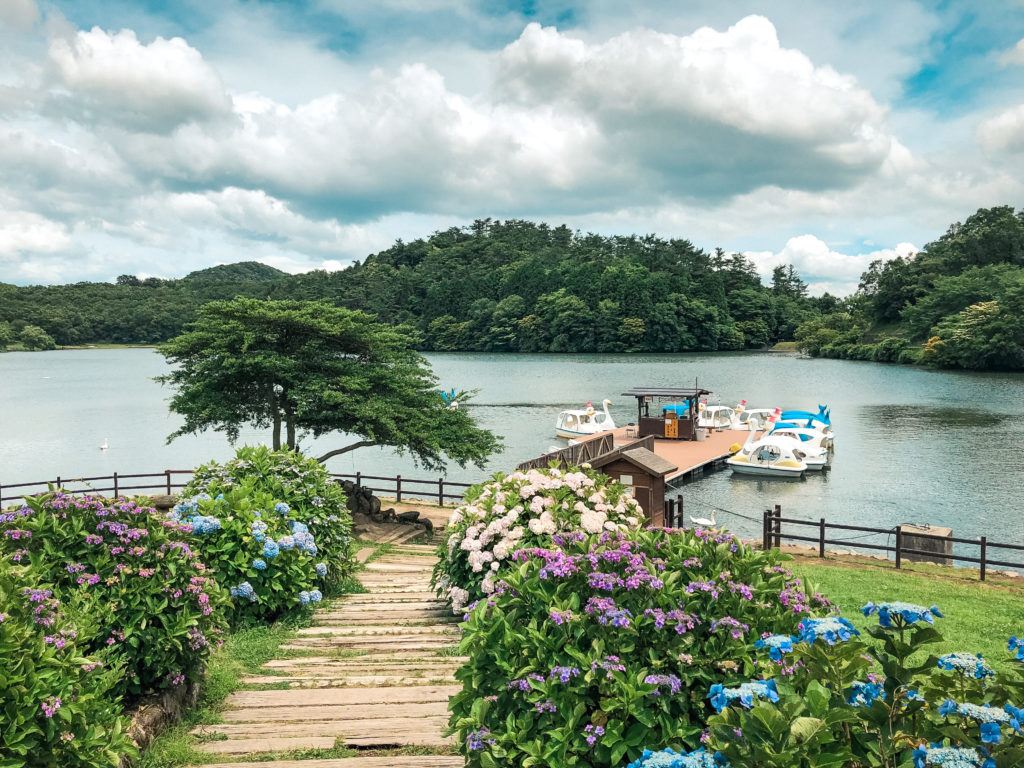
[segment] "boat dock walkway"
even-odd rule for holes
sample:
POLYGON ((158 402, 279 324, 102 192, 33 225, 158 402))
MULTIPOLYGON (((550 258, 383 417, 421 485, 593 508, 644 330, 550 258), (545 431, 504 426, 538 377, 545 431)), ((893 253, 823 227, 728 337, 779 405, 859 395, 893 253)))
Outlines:
MULTIPOLYGON (((730 448, 736 444, 742 444, 750 434, 747 430, 722 430, 708 433, 704 440, 688 440, 654 439, 654 453, 678 467, 675 471, 666 476, 666 483, 671 486, 677 486, 698 478, 709 472, 724 468, 726 459, 734 452, 730 448)), ((612 431, 615 448, 621 448, 637 440, 634 427, 621 427, 612 431)), ((589 440, 609 434, 605 432, 581 439, 589 440)))

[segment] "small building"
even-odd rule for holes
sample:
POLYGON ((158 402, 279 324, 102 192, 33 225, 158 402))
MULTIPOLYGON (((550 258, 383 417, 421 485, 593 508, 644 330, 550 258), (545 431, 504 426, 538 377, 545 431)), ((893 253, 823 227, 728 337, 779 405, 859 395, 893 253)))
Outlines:
POLYGON ((631 494, 637 501, 646 514, 647 521, 652 525, 660 527, 666 525, 665 512, 666 477, 677 469, 675 465, 658 455, 638 441, 594 458, 590 462, 592 466, 631 489, 631 494))
POLYGON ((697 422, 698 423, 700 399, 712 393, 708 390, 696 386, 688 388, 637 387, 621 394, 636 398, 638 410, 637 421, 637 434, 640 438, 651 436, 661 439, 680 440, 698 440, 697 422))

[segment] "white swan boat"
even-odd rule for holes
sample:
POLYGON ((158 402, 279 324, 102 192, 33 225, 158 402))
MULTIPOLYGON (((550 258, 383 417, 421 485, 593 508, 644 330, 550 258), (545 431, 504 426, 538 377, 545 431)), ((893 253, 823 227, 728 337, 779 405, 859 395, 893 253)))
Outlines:
POLYGON ((745 409, 738 414, 738 425, 737 429, 758 432, 765 430, 772 416, 776 416, 780 413, 780 409, 776 408, 759 408, 755 409, 745 409))
MULTIPOLYGON (((832 437, 823 431, 812 427, 798 427, 785 423, 776 423, 770 434, 774 436, 789 438, 795 441, 801 451, 809 457, 814 457, 816 464, 819 458, 823 458, 825 467, 830 464, 833 447, 832 437)), ((809 469, 815 469, 809 460, 809 469)))
POLYGON ((798 443, 791 438, 773 437, 769 434, 754 440, 755 433, 751 431, 751 436, 739 451, 729 458, 726 463, 735 473, 772 477, 780 477, 801 478, 809 468, 805 459, 806 455, 798 448, 798 443))
POLYGON ((617 427, 608 409, 611 404, 611 400, 606 399, 602 401, 603 410, 599 411, 595 409, 592 403, 588 403, 583 409, 573 410, 566 410, 559 413, 555 425, 555 432, 557 436, 567 439, 572 439, 613 430, 617 427))
POLYGON ((745 401, 743 401, 735 408, 719 405, 701 405, 698 416, 698 427, 710 429, 741 429, 740 422, 740 416, 743 412, 745 401))

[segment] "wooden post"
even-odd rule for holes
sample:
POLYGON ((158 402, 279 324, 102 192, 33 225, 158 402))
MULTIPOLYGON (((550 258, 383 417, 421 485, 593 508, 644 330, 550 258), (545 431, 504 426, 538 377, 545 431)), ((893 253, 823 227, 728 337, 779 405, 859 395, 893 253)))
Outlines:
POLYGON ((118 473, 115 471, 113 474, 113 485, 114 499, 119 498, 119 482, 118 473))
POLYGON ((356 482, 355 484, 357 488, 361 488, 361 472, 357 471, 356 476, 356 482))
POLYGON ((444 478, 440 477, 438 480, 438 505, 443 507, 444 501, 444 478))
POLYGON ((773 512, 769 509, 765 509, 763 512, 762 529, 762 549, 766 551, 771 548, 770 534, 769 536, 770 524, 770 517, 773 512))
POLYGON ((396 475, 396 502, 401 502, 402 498, 402 480, 401 475, 396 475))
POLYGON ((825 558, 825 547, 826 529, 825 518, 820 518, 819 523, 819 558, 825 558))
POLYGON ((987 562, 986 564, 987 552, 987 536, 980 536, 980 559, 979 568, 981 581, 985 581, 986 577, 986 570, 987 562))
POLYGON ((167 495, 172 495, 172 487, 171 472, 168 468, 166 471, 165 469, 166 485, 166 489, 167 495))
POLYGON ((901 567, 902 553, 902 526, 896 526, 895 533, 895 567, 900 570, 901 567))
POLYGON ((57 476, 55 483, 55 485, 56 489, 60 489, 62 484, 61 477, 57 476))
POLYGON ((774 548, 781 548, 781 532, 782 528, 781 517, 782 516, 781 505, 777 504, 774 507, 774 523, 775 521, 774 529, 775 533, 774 540, 774 548))

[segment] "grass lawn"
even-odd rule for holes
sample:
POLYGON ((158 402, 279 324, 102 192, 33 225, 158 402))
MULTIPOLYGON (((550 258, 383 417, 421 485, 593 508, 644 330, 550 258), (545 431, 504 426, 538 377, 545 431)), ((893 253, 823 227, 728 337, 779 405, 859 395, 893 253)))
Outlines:
POLYGON ((937 620, 935 625, 944 635, 946 643, 931 647, 933 653, 960 651, 979 653, 996 666, 1003 666, 1008 658, 1005 644, 1011 635, 1024 636, 1024 583, 1019 586, 1004 578, 993 584, 979 582, 976 575, 947 568, 915 565, 915 571, 897 570, 890 565, 798 558, 789 565, 796 574, 805 578, 837 604, 843 615, 860 628, 877 623, 877 616, 865 618, 859 610, 867 602, 903 601, 927 606, 937 605, 946 618, 937 620))

